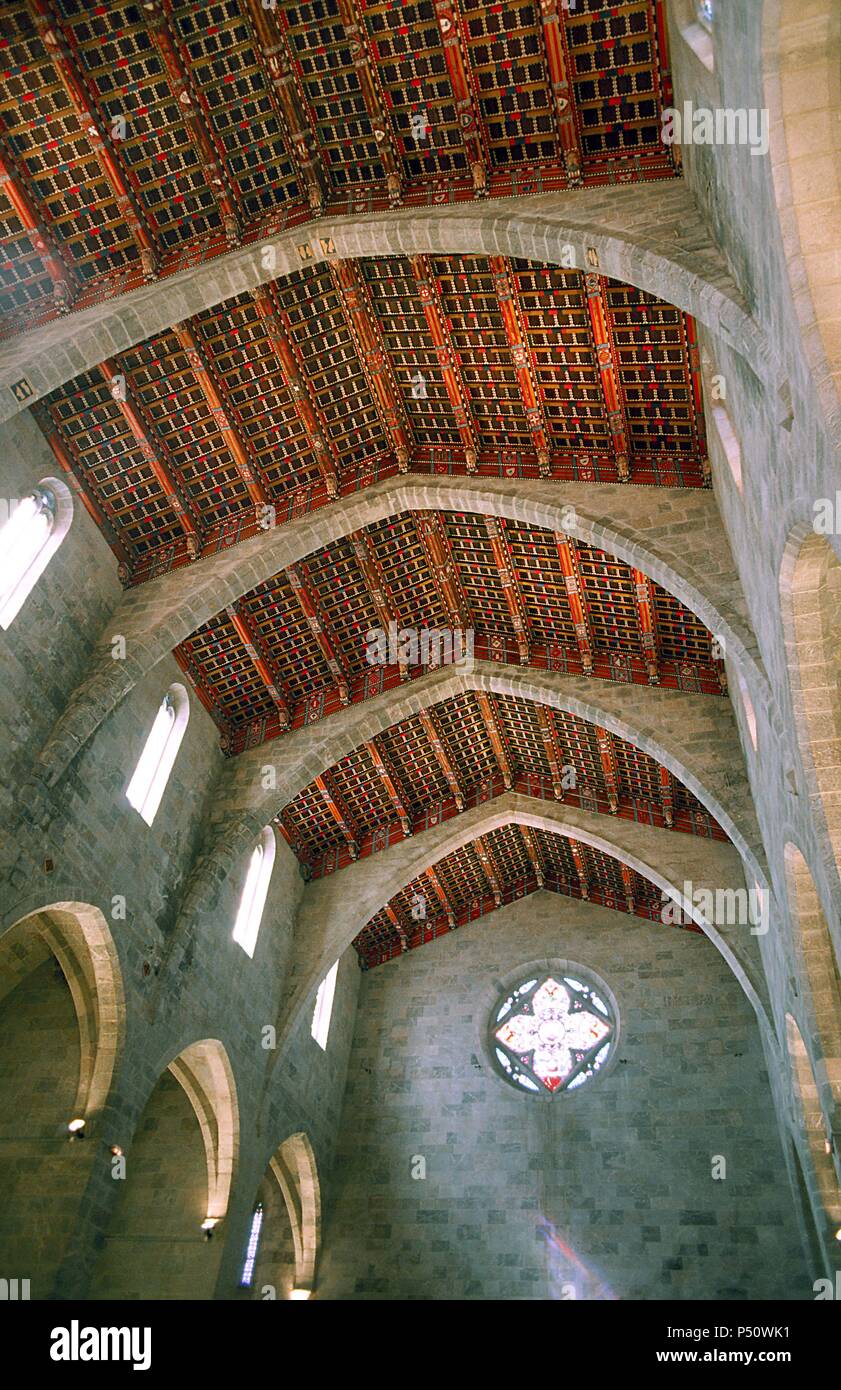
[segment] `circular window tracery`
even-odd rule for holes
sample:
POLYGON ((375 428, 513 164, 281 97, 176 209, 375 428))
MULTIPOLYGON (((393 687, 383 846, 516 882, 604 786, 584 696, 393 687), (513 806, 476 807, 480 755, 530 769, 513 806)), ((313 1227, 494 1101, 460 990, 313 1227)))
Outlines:
POLYGON ((491 1051, 500 1074, 515 1088, 549 1097, 576 1089, 590 1081, 608 1062, 617 1039, 617 1018, 607 990, 580 975, 557 972, 531 975, 501 996, 492 1013, 489 1026, 491 1051))

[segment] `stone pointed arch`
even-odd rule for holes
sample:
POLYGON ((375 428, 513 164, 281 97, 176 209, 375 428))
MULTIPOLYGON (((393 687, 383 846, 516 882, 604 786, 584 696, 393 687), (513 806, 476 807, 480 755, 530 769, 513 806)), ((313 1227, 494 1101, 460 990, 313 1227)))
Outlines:
POLYGON ((841 561, 826 537, 819 534, 805 522, 793 529, 786 546, 780 569, 780 597, 795 731, 815 822, 825 836, 824 854, 836 883, 841 872, 841 561))
POLYGON ((770 136, 771 170, 776 197, 783 254, 788 270, 791 296, 809 369, 837 446, 841 445, 841 343, 837 327, 841 318, 841 271, 838 260, 838 229, 841 224, 841 9, 835 0, 813 0, 805 7, 800 0, 766 0, 763 10, 764 103, 771 115, 770 136))
POLYGON ((801 954, 803 966, 804 1021, 808 1020, 808 1032, 813 1039, 812 1054, 815 1058, 814 1077, 830 1127, 838 1129, 841 1142, 841 975, 838 950, 833 940, 812 875, 803 855, 793 843, 785 846, 785 866, 789 904, 795 928, 795 940, 801 954))
POLYGON ((196 1115, 201 1130, 207 1160, 208 1206, 207 1217, 219 1221, 226 1215, 239 1148, 239 1111, 235 1081, 226 1050, 216 1039, 206 1039, 191 1044, 169 1063, 169 1070, 185 1091, 196 1115))
POLYGON ((756 643, 747 618, 738 575, 712 493, 696 490, 572 483, 557 484, 511 479, 410 475, 387 478, 358 493, 144 584, 124 596, 94 654, 91 673, 74 694, 40 756, 41 774, 50 785, 58 781, 73 757, 112 709, 154 665, 203 623, 264 580, 334 541, 375 522, 411 510, 465 511, 504 517, 550 530, 560 530, 641 570, 684 603, 717 637, 742 670, 751 672, 756 692, 768 690, 756 643), (127 659, 113 661, 111 639, 116 630, 126 638, 127 659))
POLYGON ((124 1041, 126 1010, 121 969, 114 941, 101 910, 87 902, 55 901, 28 913, 5 928, 0 939, 0 997, 4 996, 51 953, 58 962, 71 993, 80 1034, 80 1066, 74 1113, 91 1124, 103 1111, 124 1041))
POLYGON ((801 1030, 791 1013, 785 1016, 787 1050, 791 1069, 793 1107, 791 1121, 807 1195, 813 1214, 815 1227, 827 1268, 832 1266, 831 1254, 837 1259, 835 1234, 841 1227, 841 1186, 832 1159, 826 1151, 826 1126, 820 1102, 819 1091, 811 1058, 801 1030))
POLYGON ((321 1241, 321 1191, 316 1159, 310 1140, 305 1133, 301 1132, 290 1136, 280 1145, 270 1161, 270 1168, 281 1190, 290 1220, 295 1256, 295 1287, 299 1290, 311 1292, 315 1285, 316 1271, 321 1241))
POLYGON ((301 245, 308 247, 307 265, 329 258, 451 253, 505 255, 581 268, 596 265, 603 275, 632 284, 693 314, 701 322, 723 331, 761 377, 771 370, 765 339, 748 311, 684 181, 590 189, 476 203, 413 208, 395 212, 326 217, 284 233, 265 233, 247 246, 37 328, 0 346, 0 420, 20 409, 10 388, 24 375, 32 389, 27 405, 115 353, 123 352, 173 324, 301 267, 301 245), (274 249, 273 259, 262 255, 267 243, 274 249))
POLYGON ((729 835, 742 858, 749 879, 767 895, 770 890, 765 857, 730 706, 719 697, 609 682, 477 661, 469 672, 446 666, 342 711, 326 720, 246 753, 231 763, 216 797, 221 829, 194 866, 180 905, 179 921, 164 954, 169 969, 215 902, 220 881, 238 866, 260 829, 313 780, 360 745, 403 720, 467 691, 478 690, 542 703, 597 724, 644 751, 684 783, 729 835), (264 787, 264 769, 268 764, 274 771, 274 789, 264 787))
POLYGON ((581 809, 539 801, 514 793, 507 793, 492 803, 471 808, 454 820, 441 824, 417 841, 406 840, 324 879, 311 882, 304 891, 296 925, 290 988, 278 1021, 276 1061, 300 1021, 320 979, 380 907, 428 866, 484 833, 513 822, 580 839, 634 869, 684 908, 722 954, 744 990, 764 1030, 770 1034, 765 987, 757 942, 747 926, 730 925, 704 913, 684 892, 685 882, 714 895, 724 889, 745 892, 744 878, 737 852, 727 844, 684 836, 632 822, 617 823, 581 809))

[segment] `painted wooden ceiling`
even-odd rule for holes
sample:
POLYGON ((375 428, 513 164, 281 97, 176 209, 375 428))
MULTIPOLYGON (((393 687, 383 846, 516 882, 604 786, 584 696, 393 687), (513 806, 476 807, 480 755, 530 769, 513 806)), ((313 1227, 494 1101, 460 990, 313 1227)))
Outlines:
MULTIPOLYGON (((32 0, 4 5, 0 61, 0 332, 9 335, 316 218, 677 176, 673 149, 659 143, 659 111, 671 96, 661 0, 477 3, 466 0, 325 0, 265 7, 257 0, 88 4, 87 0, 32 0)), ((597 273, 498 257, 445 255, 326 259, 196 315, 68 383, 32 408, 56 459, 117 557, 123 584, 131 588, 287 521, 401 473, 700 488, 709 485, 695 322, 676 308, 597 273)), ((420 663, 367 659, 370 632, 398 628, 470 631, 478 660, 717 695, 726 689, 720 654, 699 619, 645 574, 563 533, 470 512, 417 510, 372 523, 268 579, 193 632, 174 653, 232 756, 423 675, 420 663)), ((326 875, 510 789, 682 833, 726 838, 694 796, 646 754, 592 724, 522 699, 472 692, 404 721, 348 755, 286 806, 276 820, 309 877, 326 875)), ((508 825, 451 854, 380 911, 356 941, 362 964, 373 965, 539 886, 656 918, 660 893, 604 852, 540 831, 508 825)))
POLYGON ((660 110, 672 102, 662 0, 540 0, 405 0, 308 0, 264 6, 261 0, 110 0, 11 0, 3 5, 0 45, 0 219, 4 252, 1 307, 6 332, 114 295, 322 215, 510 196, 571 187, 674 177, 676 149, 660 143, 660 110))

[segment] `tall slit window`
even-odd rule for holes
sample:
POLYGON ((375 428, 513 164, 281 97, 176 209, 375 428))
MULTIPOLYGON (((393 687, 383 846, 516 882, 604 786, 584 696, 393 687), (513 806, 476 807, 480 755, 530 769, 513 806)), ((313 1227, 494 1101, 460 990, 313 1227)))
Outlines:
POLYGON ((14 504, 7 519, 0 527, 0 628, 8 629, 66 534, 72 519, 72 501, 68 488, 57 479, 43 479, 31 493, 14 504))
POLYGON ((311 1029, 312 1036, 322 1049, 326 1050, 335 991, 338 967, 338 959, 318 988, 312 1022, 311 1029))
POLYGON ((128 801, 151 827, 165 790, 189 717, 189 701, 184 687, 176 684, 168 690, 161 703, 137 766, 126 791, 128 801))
POLYGON ((253 957, 268 892, 275 857, 276 843, 274 832, 271 826, 266 826, 263 831, 260 839, 251 856, 233 932, 233 940, 239 944, 249 957, 253 957))
POLYGON ((263 1205, 258 1204, 253 1213, 245 1259, 240 1282, 240 1287, 250 1287, 253 1281, 254 1269, 263 1221, 263 1205))

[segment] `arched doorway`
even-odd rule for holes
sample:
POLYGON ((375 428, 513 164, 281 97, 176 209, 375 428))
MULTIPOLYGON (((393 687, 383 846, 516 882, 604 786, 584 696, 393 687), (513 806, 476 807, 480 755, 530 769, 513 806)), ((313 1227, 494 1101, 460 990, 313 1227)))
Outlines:
POLYGON ((238 1148, 239 1122, 235 1085, 226 1052, 217 1040, 202 1040, 184 1049, 168 1066, 149 1097, 126 1156, 125 1177, 109 1224, 105 1245, 93 1277, 90 1294, 91 1299, 212 1299, 223 1243, 213 1237, 213 1227, 225 1217, 238 1148))
POLYGON ((835 261, 836 231, 841 213, 841 151, 838 140, 838 123, 841 116, 841 12, 835 0, 814 0, 806 7, 797 0, 767 0, 763 8, 764 40, 764 103, 770 110, 770 169, 774 184, 784 252, 793 292, 793 303, 803 334, 804 348, 814 382, 830 417, 838 420, 839 390, 839 349, 836 327, 841 301, 841 289, 835 261))
POLYGON ((841 563, 825 537, 801 525, 789 540, 781 569, 781 595, 795 725, 809 792, 819 823, 825 823, 837 868, 841 869, 841 643, 841 563))
POLYGON ((250 1231, 250 1241, 243 1270, 243 1283, 256 1299, 308 1297, 314 1290, 321 1231, 321 1208, 320 1185, 314 1152, 307 1136, 299 1132, 283 1142, 273 1156, 259 1189, 250 1231))
POLYGON ((102 913, 88 904, 61 902, 32 913, 8 929, 0 940, 0 1183, 4 1196, 0 1218, 0 1254, 4 1271, 29 1280, 31 1298, 49 1297, 53 1280, 68 1245, 95 1154, 95 1138, 123 1037, 124 1011, 122 984, 115 948, 102 913))
POLYGON ((838 957, 811 873, 802 853, 790 842, 784 850, 789 901, 796 930, 796 939, 801 949, 809 998, 809 1005, 816 1033, 818 1078, 824 1092, 824 1104, 828 1108, 841 1104, 841 976, 839 972, 838 957))
POLYGON ((808 1161, 808 1169, 800 1168, 800 1177, 811 1207, 817 1237, 822 1247, 825 1270, 832 1268, 829 1252, 837 1250, 836 1234, 841 1228, 841 1192, 831 1155, 828 1151, 827 1129, 811 1059, 798 1024, 791 1014, 786 1014, 786 1042, 793 1074, 795 1143, 799 1156, 808 1161))

